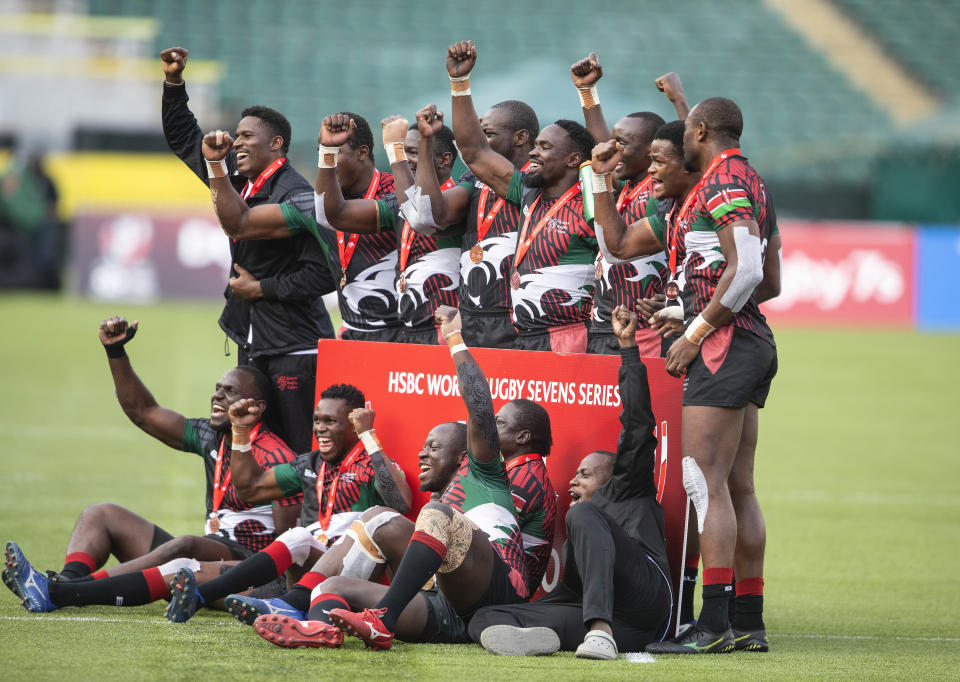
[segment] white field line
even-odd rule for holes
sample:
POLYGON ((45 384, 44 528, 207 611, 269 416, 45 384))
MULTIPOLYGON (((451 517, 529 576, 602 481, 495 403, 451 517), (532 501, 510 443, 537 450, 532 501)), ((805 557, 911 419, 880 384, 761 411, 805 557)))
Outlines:
MULTIPOLYGON (((838 635, 811 633, 768 633, 768 637, 825 639, 832 640, 887 640, 933 642, 960 642, 960 637, 926 637, 904 636, 850 635, 838 635)), ((50 616, 42 614, 36 614, 29 616, 0 616, 0 620, 17 621, 61 621, 115 623, 162 625, 176 625, 165 619, 137 619, 71 616, 50 616)), ((191 622, 195 626, 223 626, 242 627, 235 621, 210 621, 206 620, 191 622)))

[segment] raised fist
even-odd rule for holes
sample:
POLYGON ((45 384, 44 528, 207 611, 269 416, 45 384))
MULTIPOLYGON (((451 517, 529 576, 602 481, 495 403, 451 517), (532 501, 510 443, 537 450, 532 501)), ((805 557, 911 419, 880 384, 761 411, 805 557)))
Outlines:
POLYGON ((477 52, 473 41, 461 41, 449 47, 446 59, 446 66, 448 73, 451 78, 456 78, 468 76, 474 67, 477 57, 477 52))
POLYGON ((635 345, 635 337, 638 321, 638 317, 636 313, 623 305, 618 305, 612 312, 612 317, 611 322, 613 331, 624 346, 624 342, 631 342, 626 345, 635 345))
POLYGON ((666 301, 665 294, 659 293, 650 298, 643 298, 637 301, 638 309, 638 313, 649 322, 651 317, 664 308, 666 301))
POLYGON ((623 149, 619 143, 613 140, 596 144, 592 151, 592 168, 595 173, 607 173, 612 172, 621 161, 623 149))
POLYGON ((382 120, 381 125, 383 141, 385 145, 404 141, 409 127, 409 123, 407 119, 398 115, 393 115, 382 120))
POLYGON ((602 76, 602 67, 596 54, 591 52, 589 56, 575 63, 571 67, 571 76, 576 87, 581 88, 589 88, 596 84, 602 76))
POLYGON ((363 433, 373 428, 375 415, 375 411, 364 408, 355 408, 349 413, 348 417, 354 428, 358 436, 363 433))
POLYGON ((202 153, 205 159, 212 161, 219 161, 226 157, 233 145, 233 139, 228 132, 222 130, 218 130, 207 133, 204 137, 202 143, 202 153))
POLYGON ((437 307, 434 313, 434 320, 440 325, 442 336, 446 337, 455 332, 461 331, 462 325, 458 308, 442 305, 437 307))
POLYGON ((104 346, 118 344, 123 345, 133 337, 138 327, 139 321, 135 321, 130 325, 125 317, 114 316, 100 323, 98 331, 101 342, 104 346))
POLYGON ((443 126, 443 112, 439 112, 433 103, 422 108, 417 112, 416 117, 419 132, 422 137, 431 137, 440 131, 443 126))
POLYGON ((682 85, 678 75, 673 71, 661 76, 655 80, 656 87, 667 96, 668 100, 672 102, 684 95, 682 85))
POLYGON ((228 415, 232 425, 251 427, 255 425, 262 419, 263 409, 261 402, 251 398, 242 398, 233 402, 228 409, 228 415))
POLYGON ((160 55, 165 79, 168 83, 175 84, 179 84, 183 82, 182 73, 184 71, 189 53, 185 48, 179 47, 171 47, 162 51, 160 55))
POLYGON ((324 118, 318 138, 319 145, 330 147, 339 147, 351 139, 357 126, 351 117, 344 114, 335 114, 324 118))

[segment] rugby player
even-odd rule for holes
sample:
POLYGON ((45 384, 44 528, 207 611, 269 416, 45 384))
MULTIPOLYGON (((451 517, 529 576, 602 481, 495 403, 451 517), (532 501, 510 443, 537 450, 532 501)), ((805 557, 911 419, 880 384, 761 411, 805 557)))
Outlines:
MULTIPOLYGON (((268 379, 256 368, 245 364, 225 373, 217 383, 212 398, 209 418, 191 419, 159 405, 133 369, 125 347, 138 331, 139 323, 129 324, 124 317, 111 317, 100 324, 98 334, 106 352, 119 403, 130 420, 148 434, 171 447, 199 455, 204 460, 207 516, 206 535, 173 537, 170 533, 126 508, 113 504, 99 504, 86 508, 78 518, 68 545, 64 566, 53 581, 31 568, 16 543, 7 543, 4 581, 32 611, 48 611, 60 606, 101 603, 114 604, 117 596, 125 596, 123 605, 136 605, 164 597, 168 592, 158 567, 179 558, 215 561, 243 559, 264 548, 276 537, 275 533, 293 526, 300 511, 300 495, 282 496, 276 506, 243 502, 230 478, 231 433, 226 409, 237 400, 245 399, 257 404, 261 414, 267 409, 268 379), (121 561, 121 565, 98 571, 111 554, 121 561)), ((250 444, 254 468, 268 468, 294 460, 295 454, 258 419, 250 444)))
POLYGON ((566 516, 567 541, 564 550, 564 573, 556 589, 531 604, 488 606, 479 610, 468 626, 471 637, 493 653, 512 655, 538 655, 573 649, 579 658, 616 659, 619 650, 638 651, 649 642, 662 640, 669 624, 672 596, 664 537, 664 515, 658 501, 654 474, 657 442, 645 365, 641 362, 636 340, 637 315, 623 306, 614 308, 612 326, 621 346, 620 393, 623 403, 621 418, 622 427, 616 454, 600 451, 589 454, 581 462, 570 484, 571 506, 566 516))
POLYGON ((185 568, 178 571, 172 585, 172 594, 166 617, 180 623, 192 617, 199 606, 275 579, 293 566, 310 567, 368 508, 386 505, 400 512, 409 511, 412 495, 401 468, 385 455, 373 428, 373 412, 364 408, 365 398, 356 387, 341 384, 328 387, 321 395, 314 413, 314 433, 319 449, 298 457, 291 463, 263 472, 252 466, 248 448, 251 424, 259 418, 259 406, 249 400, 237 401, 230 409, 233 438, 232 466, 234 481, 242 497, 253 502, 264 502, 297 492, 303 492, 302 526, 288 530, 262 551, 243 561, 212 581, 199 585, 192 571, 185 568))
MULTIPOLYGON (((268 241, 230 241, 232 272, 225 293, 226 301, 218 324, 238 346, 239 364, 254 364, 270 378, 272 409, 267 416, 269 426, 297 452, 310 450, 310 426, 315 393, 317 338, 333 338, 333 328, 321 296, 336 289, 322 250, 305 234, 288 244, 268 241)), ((216 170, 227 178, 226 183, 243 196, 242 202, 250 206, 280 203, 296 194, 310 191, 310 184, 287 161, 291 135, 290 124, 282 114, 268 107, 256 106, 245 109, 236 130, 236 138, 223 165, 211 170, 201 152, 203 134, 190 108, 183 75, 189 52, 181 47, 171 47, 160 53, 164 76, 162 111, 163 132, 170 148, 205 184, 212 185, 208 176, 216 170)))
POLYGON ((513 162, 492 149, 485 136, 470 96, 469 77, 478 56, 473 41, 462 41, 448 48, 446 63, 451 82, 453 127, 463 159, 475 176, 498 196, 520 208, 525 217, 518 238, 510 275, 514 320, 518 333, 517 349, 585 352, 594 284, 594 265, 597 253, 596 237, 585 216, 579 182, 579 166, 590 159, 593 138, 584 127, 572 121, 561 119, 541 130, 529 155, 530 164, 526 173, 519 172, 513 162))

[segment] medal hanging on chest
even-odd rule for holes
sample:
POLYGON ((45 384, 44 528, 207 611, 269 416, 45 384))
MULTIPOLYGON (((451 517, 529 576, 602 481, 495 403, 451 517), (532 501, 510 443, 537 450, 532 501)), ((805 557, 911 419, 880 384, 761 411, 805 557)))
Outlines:
MULTIPOLYGON (((226 439, 222 438, 217 453, 216 463, 212 485, 212 510, 208 517, 208 526, 210 534, 219 534, 221 523, 218 514, 227 491, 231 484, 232 472, 226 459, 226 439)), ((249 441, 253 444, 259 433, 260 423, 250 430, 249 441)))
MULTIPOLYGON (((360 234, 355 234, 349 235, 349 240, 346 234, 338 231, 337 235, 338 249, 342 274, 340 280, 340 288, 341 290, 347 285, 347 270, 360 238, 360 234)), ((376 195, 379 186, 381 175, 379 170, 375 169, 370 183, 362 198, 366 200, 372 200, 376 195)))
POLYGON ((401 275, 398 281, 397 287, 400 294, 404 294, 407 290, 408 287, 405 275, 401 275))
POLYGON ((511 286, 514 290, 519 290, 521 283, 521 278, 517 269, 513 267, 511 274, 510 280, 511 286))
POLYGON ((602 261, 603 263, 603 258, 602 254, 598 254, 595 266, 595 278, 599 284, 603 279, 603 268, 602 261))
POLYGON ((520 264, 530 248, 534 240, 564 205, 580 192, 580 183, 577 182, 565 191, 563 195, 553 204, 530 231, 530 222, 540 201, 542 194, 537 197, 530 206, 527 216, 518 236, 517 247, 511 277, 511 285, 514 290, 520 289, 521 279, 518 269, 520 264))
POLYGON ((469 254, 471 262, 475 263, 480 263, 483 259, 484 254, 484 250, 482 246, 478 243, 471 247, 469 254))

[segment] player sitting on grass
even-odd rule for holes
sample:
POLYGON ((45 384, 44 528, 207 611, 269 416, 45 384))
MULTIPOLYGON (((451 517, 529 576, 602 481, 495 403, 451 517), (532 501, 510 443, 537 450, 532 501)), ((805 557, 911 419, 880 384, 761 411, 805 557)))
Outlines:
MULTIPOLYGON (((122 506, 107 503, 94 505, 82 511, 71 536, 63 569, 47 591, 48 578, 32 570, 15 542, 7 543, 3 581, 31 611, 48 611, 59 606, 117 602, 115 597, 125 593, 124 605, 140 604, 164 597, 168 591, 157 567, 180 557, 210 561, 243 559, 271 543, 277 525, 282 530, 293 525, 299 509, 299 496, 284 496, 276 507, 252 505, 240 499, 228 476, 231 439, 227 409, 236 399, 245 398, 259 405, 262 413, 267 408, 268 380, 258 369, 244 365, 226 372, 215 385, 209 418, 189 419, 171 409, 160 406, 133 369, 124 347, 138 331, 138 321, 129 326, 125 318, 115 316, 99 324, 99 337, 105 348, 119 403, 131 421, 148 434, 174 448, 194 453, 204 458, 207 490, 206 499, 208 516, 207 535, 174 537, 163 529, 122 506), (105 571, 97 571, 112 554, 124 563, 105 571), (119 584, 103 586, 102 581, 109 576, 123 577, 119 584), (82 589, 72 581, 84 581, 82 589)), ((250 448, 258 470, 293 460, 295 454, 274 434, 258 423, 250 448)))

